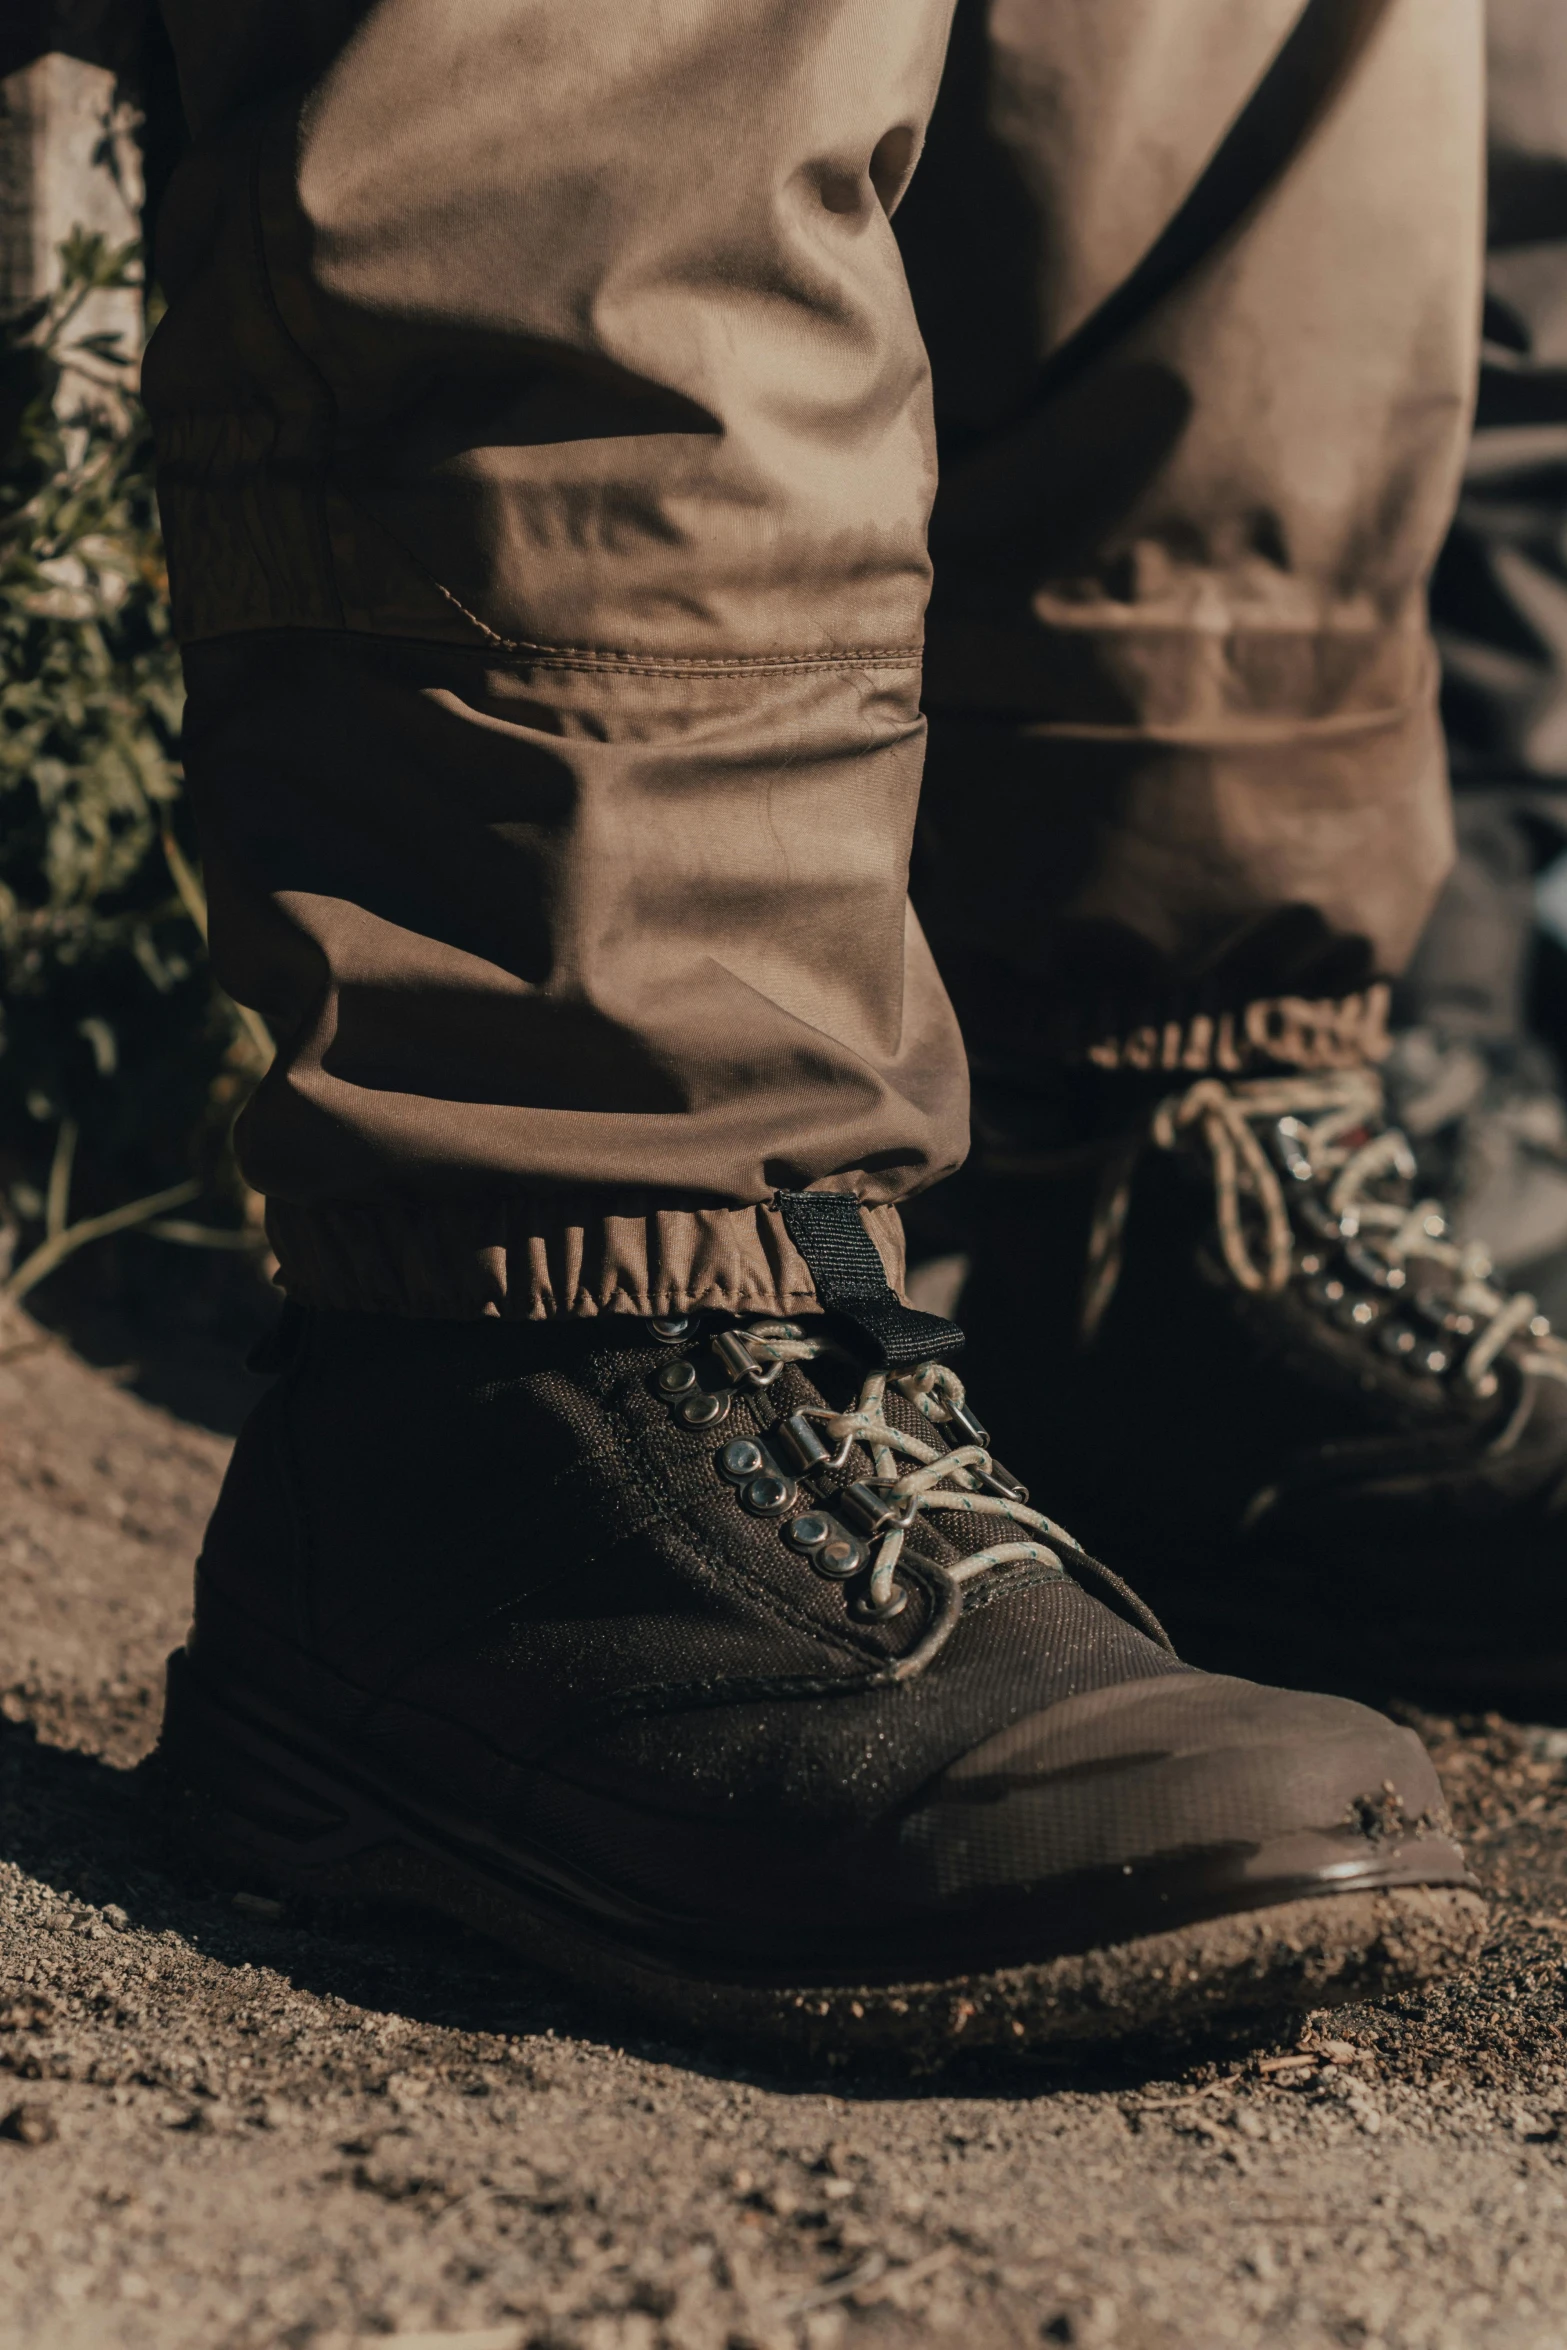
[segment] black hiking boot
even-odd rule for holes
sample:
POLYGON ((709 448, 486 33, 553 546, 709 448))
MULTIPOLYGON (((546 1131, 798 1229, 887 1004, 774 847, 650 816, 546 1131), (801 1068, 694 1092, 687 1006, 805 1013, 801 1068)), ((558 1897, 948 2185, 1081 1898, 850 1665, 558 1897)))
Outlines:
POLYGON ((976 1259, 962 1303, 975 1368, 994 1397, 995 1439, 1026 1475, 1039 1477, 1086 1542, 1121 1561, 1188 1649, 1206 1663, 1364 1691, 1426 1692, 1493 1703, 1567 1694, 1567 1353, 1530 1297, 1496 1283, 1483 1249, 1454 1241, 1440 1203, 1421 1197, 1409 1144, 1385 1119, 1378 1077, 1366 1071, 1172 1082, 1133 1118, 1107 1078, 1085 1117, 1089 1080, 1079 1087, 1076 1143, 1064 1149, 1060 1105, 988 1095, 966 1195, 976 1259))
POLYGON ((852 1325, 831 1315, 794 1325, 714 1314, 652 1322, 434 1324, 326 1314, 305 1318, 295 1358, 244 1429, 199 1565, 194 1632, 172 1662, 164 1750, 199 1836, 234 1882, 259 1892, 390 1896, 457 1915, 580 1985, 627 1998, 680 2030, 761 2032, 821 2051, 880 2046, 926 2060, 952 2047, 1104 2039, 1373 1994, 1449 1969, 1476 1946, 1483 1912, 1446 1826, 1433 1768, 1412 1734, 1353 1704, 1213 1678, 1180 1664, 1142 1604, 1036 1511, 977 1441, 960 1383, 935 1362, 894 1374, 869 1367, 852 1325))

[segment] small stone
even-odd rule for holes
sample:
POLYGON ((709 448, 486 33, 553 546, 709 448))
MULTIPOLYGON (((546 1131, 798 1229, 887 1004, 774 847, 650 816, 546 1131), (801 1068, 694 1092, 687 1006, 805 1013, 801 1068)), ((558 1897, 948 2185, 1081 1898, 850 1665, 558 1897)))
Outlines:
POLYGON ((408 2072, 394 2072, 388 2076, 384 2084, 384 2092, 390 2101, 399 2106, 418 2102, 428 2097, 434 2085, 430 2077, 408 2072))
POLYGON ((269 1922, 276 1922, 284 1916, 284 1904, 280 1900, 252 1892, 240 1891, 232 1896, 231 1906, 246 1915, 269 1922))
POLYGON ((227 2106, 220 2100, 210 2100, 194 2106, 177 2126, 189 2132, 208 2134, 218 2133, 232 2126, 232 2116, 227 2106))
POLYGON ((29 2147, 35 2147, 52 2142, 58 2135, 57 2125, 49 2108, 39 2101, 24 2101, 11 2108, 0 2121, 0 2136, 29 2147))

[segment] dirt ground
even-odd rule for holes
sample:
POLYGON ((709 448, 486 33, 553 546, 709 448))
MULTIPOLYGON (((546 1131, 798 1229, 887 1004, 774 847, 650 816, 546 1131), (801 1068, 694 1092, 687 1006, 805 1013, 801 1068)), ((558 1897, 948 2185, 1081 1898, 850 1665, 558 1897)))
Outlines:
POLYGON ((227 1451, 233 1377, 185 1378, 182 1421, 142 1399, 142 1367, 98 1371, 16 1319, 0 1341, 0 2350, 334 2350, 363 2337, 477 2350, 865 2350, 918 2343, 1082 2345, 1089 2349, 1561 2350, 1567 2322, 1567 1733, 1421 1717, 1494 1904, 1494 1936, 1473 1976, 1397 2007, 1313 2016, 1269 2045, 1098 2067, 1027 2062, 924 2080, 771 2077, 715 2048, 656 2044, 474 1939, 367 1915, 304 1923, 213 1892, 165 1842, 150 1769, 163 1656, 182 1631, 192 1553, 227 1451))

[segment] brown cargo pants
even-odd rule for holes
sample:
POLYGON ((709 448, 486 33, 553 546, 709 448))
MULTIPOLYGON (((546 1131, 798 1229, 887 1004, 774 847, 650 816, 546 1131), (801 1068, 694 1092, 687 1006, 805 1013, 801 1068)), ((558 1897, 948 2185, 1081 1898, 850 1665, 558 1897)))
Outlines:
POLYGON ((966 1147, 965 1053, 1015 1066, 1074 1055, 1185 1067, 1354 1056, 1443 876, 1449 831, 1423 585, 1454 499, 1474 382, 1482 199, 1481 0, 987 0, 765 0, 165 0, 195 142, 165 205, 159 266, 170 304, 147 360, 218 969, 281 1046, 241 1136, 292 1289, 309 1301, 440 1316, 808 1306, 811 1288, 769 1202, 778 1187, 850 1190, 895 1268, 898 1200, 955 1166, 966 1147), (919 902, 963 1019, 960 1027, 906 893, 925 746, 920 664, 929 559, 931 772, 921 820, 919 902))

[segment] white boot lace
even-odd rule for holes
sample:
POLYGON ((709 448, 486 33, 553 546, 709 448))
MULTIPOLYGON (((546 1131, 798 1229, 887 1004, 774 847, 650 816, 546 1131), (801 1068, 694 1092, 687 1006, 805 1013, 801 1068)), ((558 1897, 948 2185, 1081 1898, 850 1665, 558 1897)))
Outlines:
MULTIPOLYGON (((900 1679, 918 1671, 948 1635, 962 1607, 964 1587, 996 1569, 1029 1562, 1055 1580, 1067 1573, 1055 1543, 1080 1548, 1054 1520, 1027 1506, 1025 1493, 997 1467, 955 1372, 930 1361, 908 1372, 869 1371, 849 1409, 809 1404, 767 1433, 766 1446, 741 1438, 731 1448, 740 1458, 730 1477, 747 1492, 753 1454, 765 1485, 770 1478, 777 1488, 759 1507, 801 1510, 785 1530, 786 1537, 807 1526, 836 1530, 845 1565, 833 1566, 825 1543, 815 1546, 820 1572, 857 1585, 853 1613, 865 1622, 891 1619, 907 1604, 898 1569, 933 1588, 939 1605, 915 1652, 892 1668, 900 1679), (1020 1533, 938 1566, 907 1553, 908 1538, 921 1516, 943 1513, 999 1522, 995 1531, 1016 1526, 1020 1533), (962 1439, 945 1449, 897 1426, 885 1416, 889 1388, 900 1393, 934 1429, 962 1439), (813 1500, 803 1480, 851 1469, 856 1446, 870 1456, 869 1474, 833 1485, 821 1501, 813 1500)), ((785 1320, 761 1320, 715 1335, 710 1344, 728 1379, 760 1391, 772 1386, 786 1364, 859 1360, 831 1337, 785 1320)), ((666 1375, 671 1393, 691 1396, 672 1372, 666 1375)), ((713 1425, 710 1405, 692 1425, 713 1425)))
MULTIPOLYGON (((1175 1151, 1194 1137, 1206 1144, 1212 1166, 1218 1234, 1226 1266, 1241 1289, 1276 1295, 1305 1264, 1297 1254, 1297 1218, 1311 1210, 1315 1238, 1343 1248, 1370 1288, 1392 1298, 1405 1289, 1415 1260, 1437 1265, 1451 1278, 1441 1286, 1443 1337, 1453 1342, 1457 1375, 1476 1393, 1492 1393, 1496 1358, 1517 1339, 1527 1338, 1514 1357, 1523 1371, 1567 1382, 1567 1347, 1551 1331, 1532 1296, 1494 1288, 1490 1258, 1481 1246, 1452 1241, 1440 1202, 1379 1195, 1378 1184, 1412 1185, 1418 1172, 1404 1133, 1386 1123, 1381 1078, 1367 1068, 1328 1075, 1290 1076, 1235 1082, 1206 1077, 1158 1106, 1146 1135, 1155 1147, 1175 1151)), ((1136 1152, 1117 1160, 1096 1212, 1085 1293, 1085 1323, 1095 1327, 1114 1291, 1136 1152)))
MULTIPOLYGON (((994 1463, 986 1446, 974 1440, 946 1451, 903 1431, 887 1420, 884 1408, 888 1385, 895 1385, 934 1427, 951 1426, 964 1432, 974 1424, 967 1412, 963 1384, 948 1367, 931 1361, 904 1375, 875 1370, 866 1375, 854 1407, 844 1412, 813 1406, 806 1412, 840 1448, 845 1459, 852 1445, 862 1444, 872 1457, 872 1476, 862 1481, 883 1495, 894 1513, 880 1537, 867 1592, 868 1614, 885 1607, 908 1533, 921 1513, 945 1511, 1002 1519, 1076 1547, 1062 1528, 1018 1499, 983 1489, 980 1480, 992 1474, 994 1463)), ((749 1327, 745 1337, 769 1361, 805 1363, 833 1355, 852 1359, 830 1339, 806 1336, 798 1324, 765 1323, 749 1327)), ((960 1585, 996 1567, 1027 1558, 1064 1572, 1058 1553, 1035 1539, 997 1542, 946 1567, 947 1579, 960 1585)))

